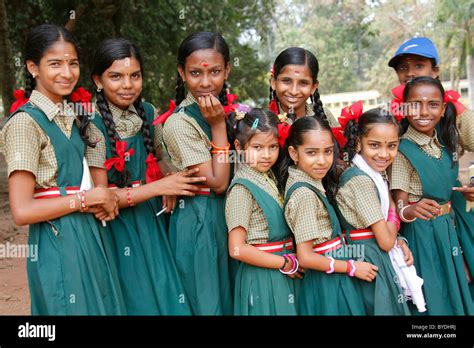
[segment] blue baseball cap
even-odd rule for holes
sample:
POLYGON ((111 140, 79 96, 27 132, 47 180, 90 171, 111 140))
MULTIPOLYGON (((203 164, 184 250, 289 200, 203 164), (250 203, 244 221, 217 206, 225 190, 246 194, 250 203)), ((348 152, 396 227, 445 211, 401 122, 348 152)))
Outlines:
POLYGON ((394 56, 390 60, 388 64, 390 67, 395 68, 397 64, 399 59, 404 55, 416 55, 432 59, 435 61, 435 66, 439 66, 439 60, 437 51, 435 46, 433 42, 429 39, 425 37, 418 37, 407 40, 403 43, 397 50, 394 56))

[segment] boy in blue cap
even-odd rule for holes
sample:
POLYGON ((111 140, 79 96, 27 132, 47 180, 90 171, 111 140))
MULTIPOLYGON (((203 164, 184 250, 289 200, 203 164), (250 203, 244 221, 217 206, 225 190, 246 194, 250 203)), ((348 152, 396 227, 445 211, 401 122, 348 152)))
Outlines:
MULTIPOLYGON (((395 69, 400 83, 405 84, 414 78, 420 76, 429 76, 435 78, 439 78, 439 60, 437 51, 433 42, 429 39, 425 37, 417 37, 405 41, 397 50, 395 54, 390 60, 388 65, 395 69)), ((474 201, 474 187, 464 186, 455 188, 451 200, 452 208, 455 213, 455 219, 456 229, 463 252, 464 259, 467 267, 466 272, 470 286, 471 294, 474 299, 474 281, 471 279, 474 275, 474 211, 466 212, 466 200, 474 201)), ((474 152, 474 111, 467 109, 457 116, 457 125, 463 144, 464 149, 468 151, 474 152)), ((458 185, 462 184, 458 181, 458 185)))

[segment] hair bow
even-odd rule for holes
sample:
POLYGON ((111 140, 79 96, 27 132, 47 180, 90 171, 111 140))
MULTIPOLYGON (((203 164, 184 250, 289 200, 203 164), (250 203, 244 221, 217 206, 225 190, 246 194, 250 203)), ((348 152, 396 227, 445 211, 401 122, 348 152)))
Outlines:
POLYGON ((146 159, 146 183, 149 183, 160 179, 164 176, 163 175, 157 163, 157 160, 153 153, 149 153, 146 159))
POLYGON ((454 104, 458 116, 467 109, 458 101, 460 97, 459 93, 453 90, 447 90, 446 92, 445 90, 444 100, 442 100, 446 103, 450 102, 454 104))
POLYGON ((92 94, 82 87, 78 87, 71 95, 71 101, 77 104, 79 101, 87 112, 92 112, 92 103, 91 105, 92 94))
POLYGON ((289 134, 291 127, 288 123, 284 122, 282 122, 277 125, 278 133, 278 142, 281 148, 284 148, 285 142, 289 135, 289 134))
POLYGON ((169 107, 169 109, 165 112, 161 114, 154 120, 152 124, 155 125, 159 124, 160 123, 165 123, 165 122, 174 112, 177 106, 174 100, 170 100, 169 107))
POLYGON ((238 105, 239 104, 233 104, 237 99, 238 98, 237 95, 229 93, 229 89, 227 89, 226 94, 227 101, 227 105, 223 107, 224 109, 225 114, 227 115, 232 112, 235 111, 238 105))
POLYGON ((279 114, 278 106, 276 100, 277 99, 272 99, 270 103, 269 104, 268 109, 277 115, 279 114))
POLYGON ((355 120, 355 122, 359 122, 358 121, 363 112, 363 106, 362 101, 358 101, 350 106, 346 107, 341 110, 341 117, 338 118, 340 124, 343 130, 346 127, 347 123, 351 120, 355 120))
POLYGON ((134 150, 135 149, 131 148, 127 151, 126 150, 128 143, 129 142, 124 141, 124 142, 117 140, 116 139, 116 144, 115 148, 116 148, 117 157, 110 158, 105 161, 104 164, 108 172, 112 167, 113 165, 118 172, 122 172, 125 166, 125 158, 128 158, 134 154, 134 150))
POLYGON ((402 107, 404 103, 403 95, 405 87, 405 84, 401 84, 391 90, 391 92, 394 97, 391 102, 390 106, 390 110, 393 115, 394 115, 398 122, 401 122, 404 116, 402 107))
POLYGON ((10 113, 12 113, 22 106, 27 103, 29 99, 25 97, 25 91, 21 89, 20 89, 13 91, 13 95, 16 100, 11 106, 10 109, 10 113))
POLYGON ((336 128, 331 128, 332 134, 333 132, 334 137, 338 143, 341 149, 346 145, 347 141, 346 137, 344 135, 344 129, 341 127, 334 127, 336 128))

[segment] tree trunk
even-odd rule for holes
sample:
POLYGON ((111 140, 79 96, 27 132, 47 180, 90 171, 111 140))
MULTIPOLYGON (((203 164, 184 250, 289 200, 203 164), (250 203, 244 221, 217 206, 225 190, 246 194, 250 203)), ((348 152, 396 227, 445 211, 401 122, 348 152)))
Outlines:
POLYGON ((472 111, 474 108, 474 60, 472 55, 471 52, 467 52, 466 59, 466 65, 468 84, 468 92, 470 108, 472 111))
POLYGON ((4 0, 0 0, 0 86, 2 101, 3 101, 4 115, 8 115, 10 107, 14 100, 12 92, 15 86, 15 73, 14 62, 12 58, 12 54, 8 21, 7 17, 5 4, 4 0))

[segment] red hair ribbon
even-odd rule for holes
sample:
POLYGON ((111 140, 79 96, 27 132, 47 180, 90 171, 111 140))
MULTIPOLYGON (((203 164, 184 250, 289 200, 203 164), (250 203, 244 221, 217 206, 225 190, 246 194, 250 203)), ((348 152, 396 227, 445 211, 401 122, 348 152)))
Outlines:
POLYGON ((272 100, 269 105, 268 108, 271 111, 277 115, 279 114, 278 106, 276 100, 277 99, 272 99, 272 100))
POLYGON ((274 65, 272 65, 270 72, 272 77, 274 77, 274 65))
POLYGON ((129 142, 124 141, 124 142, 117 140, 116 141, 116 149, 117 157, 110 158, 105 161, 104 164, 108 172, 113 166, 118 172, 122 172, 125 166, 125 156, 129 157, 133 155, 134 154, 134 150, 135 149, 131 148, 127 151, 126 150, 128 143, 129 142))
POLYGON ((450 102, 454 104, 458 116, 467 109, 458 101, 460 97, 459 93, 453 90, 447 90, 446 92, 445 90, 444 102, 446 103, 450 102))
POLYGON ((391 90, 391 92, 394 97, 391 102, 390 106, 390 110, 393 115, 394 115, 398 122, 401 122, 404 116, 402 108, 403 102, 404 104, 403 95, 405 87, 405 84, 401 84, 391 90))
POLYGON ((82 87, 78 87, 71 95, 71 101, 75 103, 80 102, 88 113, 92 112, 92 103, 91 105, 92 94, 82 87))
POLYGON ((288 123, 284 122, 282 122, 277 125, 278 133, 278 142, 281 148, 285 148, 284 147, 285 142, 288 137, 291 127, 288 123))
POLYGON ((238 98, 237 95, 233 94, 230 93, 228 89, 227 88, 226 95, 227 101, 227 105, 223 107, 224 109, 225 114, 227 115, 231 112, 234 112, 236 109, 238 105, 239 104, 233 104, 237 99, 238 98))
POLYGON ((338 118, 340 124, 343 130, 345 128, 347 124, 350 120, 354 120, 357 122, 363 112, 363 106, 362 101, 358 101, 350 106, 346 107, 341 110, 341 117, 338 118))
POLYGON ((22 106, 27 103, 29 99, 25 97, 25 91, 21 89, 20 89, 13 91, 13 95, 16 100, 14 103, 13 102, 10 109, 10 113, 12 113, 22 106))
POLYGON ((165 112, 161 114, 154 120, 152 124, 154 125, 165 123, 165 122, 174 112, 177 106, 174 100, 170 100, 169 107, 169 109, 165 112))
POLYGON ((332 132, 341 149, 346 145, 347 141, 347 140, 344 135, 344 131, 342 127, 336 127, 331 129, 332 132))
POLYGON ((149 153, 146 159, 146 183, 149 183, 160 179, 164 177, 157 163, 157 160, 153 153, 149 153))

